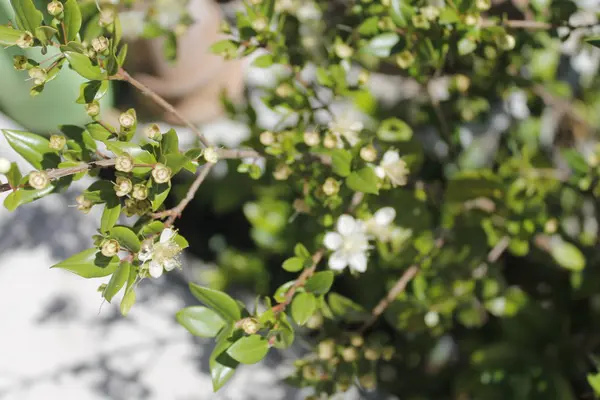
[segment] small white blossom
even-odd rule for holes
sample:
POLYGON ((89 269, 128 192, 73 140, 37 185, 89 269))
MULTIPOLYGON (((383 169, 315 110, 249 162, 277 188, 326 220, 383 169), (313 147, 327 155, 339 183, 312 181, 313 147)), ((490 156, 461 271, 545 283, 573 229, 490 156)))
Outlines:
POLYGON ((392 224, 396 216, 396 211, 391 207, 383 207, 374 213, 373 217, 366 221, 366 230, 369 235, 371 235, 380 241, 385 242, 389 241, 392 237, 394 230, 394 228, 392 224))
POLYGON ((6 174, 10 171, 11 167, 11 163, 8 159, 1 157, 0 158, 0 174, 6 174))
POLYGON ((339 217, 336 228, 338 232, 328 232, 324 238, 324 246, 333 252, 329 259, 329 267, 334 270, 344 270, 348 265, 350 269, 357 272, 365 272, 367 265, 368 238, 363 221, 356 221, 352 216, 346 214, 339 217))
POLYGON ((141 251, 138 255, 138 259, 143 262, 144 267, 149 260, 147 267, 149 273, 154 279, 162 276, 163 270, 170 271, 180 266, 179 254, 183 250, 174 240, 176 234, 174 230, 167 228, 161 232, 159 241, 155 242, 151 239, 147 240, 143 242, 141 251))
POLYGON ((393 187, 406 185, 407 181, 407 176, 409 172, 405 161, 400 156, 398 152, 393 150, 388 150, 383 156, 379 166, 375 168, 375 172, 378 177, 382 179, 388 177, 393 187))
POLYGON ((342 137, 352 146, 359 142, 359 134, 364 127, 362 122, 354 118, 348 113, 347 113, 338 117, 333 121, 329 122, 328 126, 331 132, 337 139, 338 147, 343 147, 342 137))

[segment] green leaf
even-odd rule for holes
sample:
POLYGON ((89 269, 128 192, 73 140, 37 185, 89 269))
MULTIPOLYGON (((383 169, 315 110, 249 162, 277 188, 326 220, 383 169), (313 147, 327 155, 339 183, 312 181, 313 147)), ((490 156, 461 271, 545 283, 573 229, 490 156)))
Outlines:
POLYGON ((106 58, 104 66, 105 70, 106 68, 106 73, 110 76, 116 75, 118 73, 119 67, 119 63, 115 55, 111 54, 106 58))
POLYGON ((25 204, 32 202, 41 198, 51 193, 56 189, 52 184, 43 189, 21 188, 9 194, 4 201, 4 205, 8 211, 14 211, 18 207, 25 204))
POLYGON ((328 300, 329 306, 334 315, 341 317, 351 322, 356 322, 364 320, 368 314, 363 307, 355 303, 351 300, 347 298, 336 293, 330 293, 328 296, 328 300))
POLYGON ((267 68, 274 64, 273 56, 270 54, 263 54, 255 59, 252 63, 253 66, 260 68, 267 68))
POLYGON ((114 202, 106 204, 101 218, 100 231, 104 233, 112 229, 117 222, 120 215, 121 209, 121 205, 119 201, 114 201, 114 202))
POLYGON ((352 155, 348 150, 340 149, 336 149, 331 152, 332 162, 332 166, 333 172, 343 177, 347 177, 351 173, 351 169, 352 155))
POLYGON ((159 221, 151 221, 145 225, 141 228, 138 234, 138 236, 145 237, 162 232, 164 228, 164 226, 163 222, 159 221))
POLYGON ((285 302, 287 300, 286 296, 285 296, 289 289, 295 284, 295 280, 293 280, 285 283, 278 288, 275 292, 273 296, 275 300, 279 303, 285 302))
POLYGON ((559 265, 567 269, 574 271, 580 271, 584 269, 586 262, 584 255, 581 252, 576 246, 568 242, 561 240, 555 242, 553 241, 550 247, 550 254, 559 265))
POLYGON ((111 132, 101 125, 97 123, 91 123, 87 125, 86 124, 86 129, 89 133, 93 139, 104 142, 105 141, 106 141, 112 136, 111 132))
POLYGON ((177 322, 194 335, 200 337, 215 337, 223 327, 225 323, 221 317, 215 312, 208 308, 201 306, 194 306, 190 307, 184 308, 177 312, 176 316, 177 322))
POLYGON ((289 272, 297 272, 303 269, 304 265, 305 259, 298 257, 291 257, 293 258, 289 258, 283 262, 282 267, 285 270, 289 272))
POLYGON ((107 92, 109 88, 109 83, 106 79, 102 81, 91 81, 82 83, 80 87, 80 92, 79 96, 76 101, 79 104, 83 104, 92 103, 93 101, 101 99, 107 92))
POLYGON ((125 43, 118 52, 116 56, 117 60, 119 66, 123 66, 125 62, 128 50, 128 45, 129 44, 125 43))
POLYGON ((92 278, 108 276, 114 272, 119 265, 119 258, 116 256, 109 258, 102 255, 97 248, 91 248, 77 254, 59 263, 52 266, 51 268, 58 268, 67 270, 85 278, 92 278))
POLYGON ((294 250, 294 254, 298 257, 305 259, 311 258, 311 254, 310 253, 303 244, 299 243, 297 245, 296 243, 294 250))
POLYGON ((169 131, 162 135, 161 144, 161 148, 162 154, 166 155, 174 153, 179 154, 179 142, 177 133, 174 129, 170 129, 169 131))
POLYGON ((413 132, 412 128, 402 120, 395 118, 391 118, 383 121, 380 126, 377 132, 377 135, 380 140, 387 142, 408 141, 412 138, 413 132))
POLYGON ((216 42, 210 48, 211 52, 216 54, 231 53, 235 53, 237 50, 239 45, 238 43, 228 39, 227 39, 216 42))
POLYGON ((594 392, 597 396, 600 396, 600 373, 595 373, 597 374, 588 374, 587 376, 587 380, 589 384, 592 388, 594 392))
POLYGON ((11 0, 11 4, 15 13, 16 22, 19 28, 30 32, 31 33, 35 32, 35 29, 41 25, 43 18, 42 13, 38 10, 36 8, 32 0, 11 0))
POLYGON ((177 174, 187 163, 192 161, 183 154, 173 153, 167 155, 164 162, 166 166, 170 168, 173 175, 177 174))
POLYGON ((159 184, 153 183, 149 191, 149 197, 148 197, 151 202, 152 211, 156 211, 163 204, 167 197, 171 188, 171 183, 170 182, 164 183, 159 184))
POLYGON ((317 302, 315 296, 311 293, 307 293, 306 292, 295 295, 291 304, 291 313, 292 317, 296 323, 303 326, 314 313, 317 306, 317 302))
POLYGON ((0 25, 0 44, 7 46, 15 45, 17 41, 24 32, 24 31, 17 30, 13 28, 8 26, 4 26, 0 25))
POLYGON ((504 188, 499 178, 493 171, 483 169, 476 171, 464 171, 457 174, 450 179, 446 188, 445 199, 449 202, 462 204, 466 201, 482 197, 493 199, 502 195, 504 188))
POLYGON ((110 303, 112 299, 126 283, 130 275, 131 263, 127 261, 123 261, 112 275, 105 289, 103 294, 105 299, 110 303))
POLYGON ((232 377, 239 362, 234 359, 225 352, 232 345, 232 341, 229 339, 233 330, 233 324, 229 324, 224 327, 219 334, 216 340, 216 345, 209 359, 209 363, 214 391, 217 391, 232 377))
POLYGON ((176 234, 173 240, 181 249, 184 249, 190 246, 188 242, 182 235, 178 234, 176 234))
POLYGON ((10 169, 5 175, 8 180, 9 186, 10 184, 13 188, 14 187, 18 186, 22 178, 22 175, 16 162, 12 162, 11 165, 10 169))
POLYGON ((230 296, 223 292, 203 287, 190 282, 189 286, 192 293, 195 297, 216 312, 227 321, 231 321, 233 322, 238 320, 242 317, 237 303, 230 296))
POLYGON ((275 341, 273 344, 274 348, 283 349, 289 348, 293 344, 295 336, 295 332, 288 319, 285 313, 279 313, 279 321, 278 328, 270 332, 271 334, 275 334, 275 341))
POLYGON ((350 189, 354 190, 354 191, 372 194, 378 194, 378 190, 377 185, 378 180, 376 175, 372 168, 368 167, 365 167, 360 170, 352 173, 346 178, 346 183, 350 189))
POLYGON ((58 32, 56 29, 49 26, 41 26, 36 28, 34 33, 36 38, 41 42, 44 46, 49 44, 50 43, 53 36, 58 32))
POLYGON ((260 335, 249 335, 251 336, 242 337, 231 345, 226 351, 232 358, 241 363, 246 364, 255 364, 264 358, 268 352, 269 348, 268 341, 260 335))
POLYGON ((104 180, 98 180, 90 185, 83 193, 83 194, 86 199, 96 203, 109 203, 115 200, 115 193, 113 185, 110 181, 104 180))
POLYGON ((413 13, 412 7, 408 4, 408 0, 391 0, 390 11, 390 16, 392 20, 397 26, 402 28, 407 26, 410 20, 413 13))
POLYGON ((76 39, 82 24, 82 17, 81 12, 76 0, 67 0, 64 4, 64 18, 63 20, 65 29, 66 37, 66 42, 72 41, 76 39))
POLYGON ((334 277, 333 271, 323 271, 315 273, 312 277, 308 279, 305 285, 305 290, 312 293, 316 295, 321 295, 327 293, 330 289, 333 283, 334 277))
POLYGON ((111 238, 116 239, 120 245, 134 252, 138 252, 140 250, 141 244, 139 240, 136 235, 131 228, 124 226, 116 226, 111 229, 109 233, 111 238))
POLYGON ((100 67, 93 65, 90 59, 86 55, 76 52, 68 51, 64 53, 72 68, 76 72, 83 77, 90 80, 103 80, 107 78, 106 73, 101 70, 100 67))
POLYGON ((390 32, 379 35, 373 38, 368 42, 366 46, 362 47, 361 51, 374 55, 378 57, 389 57, 392 51, 392 48, 399 42, 400 38, 398 34, 390 32))
POLYGON ((596 37, 587 38, 586 41, 588 43, 592 45, 593 46, 600 48, 600 36, 596 36, 596 37))
POLYGON ((127 290, 121 302, 120 306, 120 310, 123 316, 126 316, 136 301, 136 294, 134 290, 132 289, 128 289, 130 290, 127 290))
POLYGON ((49 141, 45 138, 39 135, 27 132, 14 130, 1 130, 10 146, 36 169, 47 169, 57 167, 60 162, 60 158, 49 146, 49 141))

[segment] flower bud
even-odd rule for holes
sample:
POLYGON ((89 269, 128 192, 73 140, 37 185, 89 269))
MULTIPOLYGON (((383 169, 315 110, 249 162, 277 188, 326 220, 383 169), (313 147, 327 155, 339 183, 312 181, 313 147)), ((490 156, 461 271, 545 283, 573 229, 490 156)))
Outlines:
POLYGON ((491 7, 491 0, 476 0, 476 7, 481 11, 486 11, 490 9, 491 7))
POLYGON ((133 113, 127 112, 123 112, 119 117, 119 122, 122 128, 124 129, 128 129, 132 128, 135 124, 136 123, 136 119, 134 115, 131 114, 133 113))
POLYGON ((310 317, 309 318, 306 323, 306 327, 310 329, 318 329, 322 326, 323 322, 323 318, 321 314, 317 313, 315 314, 314 314, 310 317))
POLYGON ((123 177, 117 177, 116 182, 115 186, 114 184, 114 189, 118 197, 122 197, 125 196, 131 192, 133 186, 131 180, 127 178, 123 177))
POLYGON ((364 340, 362 336, 357 334, 356 334, 351 337, 350 341, 353 346, 358 347, 362 346, 364 344, 364 340))
POLYGON ((328 340, 321 341, 318 345, 317 351, 318 355, 318 357, 322 360, 327 360, 331 359, 334 355, 335 351, 335 344, 333 340, 331 339, 326 339, 328 340))
POLYGON ((276 180, 280 180, 282 181, 287 179, 292 173, 292 171, 288 165, 284 164, 279 164, 273 173, 273 175, 276 180))
POLYGON ((47 10, 50 15, 54 17, 59 17, 62 13, 64 9, 63 5, 60 1, 54 0, 47 4, 47 10))
POLYGON ((171 169, 162 164, 158 163, 154 167, 152 171, 152 176, 155 182, 158 183, 166 183, 170 181, 171 177, 171 169))
POLYGON ((93 118, 99 115, 100 111, 100 106, 98 102, 94 101, 94 102, 85 104, 85 108, 86 112, 89 116, 93 118))
POLYGON ((104 36, 99 36, 99 37, 92 39, 91 45, 95 52, 99 53, 103 53, 108 49, 109 45, 109 40, 104 36))
POLYGON ((251 335, 256 333, 259 329, 259 325, 257 320, 253 318, 244 318, 241 322, 241 327, 243 331, 247 334, 251 335))
POLYGON ((98 24, 102 27, 106 27, 110 25, 114 22, 115 18, 115 10, 111 8, 106 8, 102 10, 101 9, 98 24))
POLYGON ((311 365, 304 365, 302 369, 302 377, 306 380, 314 380, 318 379, 318 373, 317 368, 311 365))
POLYGON ((324 139, 323 144, 326 148, 331 149, 337 147, 338 141, 338 140, 335 135, 329 134, 327 134, 324 139))
POLYGON ((275 142, 275 138, 274 134, 270 131, 265 131, 260 134, 260 135, 259 139, 262 145, 268 146, 274 143, 275 142))
POLYGON ((21 48, 28 48, 34 45, 34 38, 32 34, 31 33, 26 31, 17 39, 16 44, 21 48))
POLYGON ((317 132, 311 131, 306 131, 308 132, 304 132, 303 137, 305 144, 311 147, 316 146, 320 143, 320 136, 317 132))
POLYGON ((364 161, 368 162, 372 162, 376 160, 377 158, 377 151, 374 147, 373 145, 369 145, 362 148, 361 148, 360 152, 360 156, 364 161))
POLYGON ((51 135, 50 139, 49 140, 49 146, 51 149, 58 150, 62 150, 66 144, 66 139, 64 136, 60 135, 51 135))
POLYGON ((332 196, 338 193, 340 188, 340 183, 336 180, 335 179, 330 177, 326 179, 325 183, 322 185, 322 189, 324 193, 328 196, 332 196))
POLYGON ((268 28, 268 21, 266 17, 260 16, 254 19, 251 24, 252 28, 253 29, 258 32, 260 32, 268 28))
POLYGON ((420 10, 421 15, 423 15, 427 20, 432 21, 436 19, 439 15, 440 13, 438 8, 434 6, 429 5, 429 6, 422 7, 420 10))
POLYGON ((120 248, 118 241, 113 239, 109 239, 109 240, 104 241, 101 247, 101 253, 106 257, 111 257, 115 256, 119 252, 120 248))
POLYGON ((1 157, 0 158, 0 174, 6 174, 10 171, 11 167, 11 163, 8 159, 1 157))
POLYGON ((395 353, 395 348, 392 346, 385 346, 382 350, 382 356, 383 360, 388 361, 390 361, 393 357, 395 353))
POLYGON ((40 85, 44 83, 47 77, 47 73, 46 72, 43 68, 38 67, 34 67, 30 69, 29 69, 28 73, 30 77, 34 80, 34 84, 36 85, 40 85))
POLYGON ((345 362, 352 362, 356 361, 358 357, 358 353, 355 347, 347 347, 342 350, 342 358, 343 358, 345 362))
POLYGON ((288 97, 293 94, 293 88, 289 83, 285 82, 278 85, 278 86, 275 90, 275 94, 280 97, 284 98, 288 97))
POLYGON ((132 157, 128 154, 123 154, 125 155, 119 156, 117 157, 115 161, 115 168, 117 171, 126 172, 130 172, 133 170, 134 166, 134 161, 132 157))
POLYGON ((160 128, 156 123, 149 125, 144 129, 144 135, 149 139, 156 140, 160 140, 160 139, 162 135, 160 129, 160 128))
POLYGON ((86 215, 90 211, 93 205, 92 201, 87 199, 82 195, 78 195, 75 199, 77 203, 77 209, 85 213, 86 215))
POLYGON ((512 35, 508 34, 507 34, 496 37, 496 42, 498 46, 499 47, 503 50, 507 51, 511 50, 515 47, 516 41, 515 43, 515 39, 512 35))
POLYGON ((415 60, 414 57, 410 51, 406 50, 404 50, 396 56, 396 62, 399 67, 403 69, 405 69, 409 68, 413 64, 415 60))
POLYGON ((469 88, 471 83, 470 78, 465 75, 461 74, 457 74, 454 78, 455 82, 455 87, 456 85, 457 90, 463 93, 467 91, 469 88))
POLYGON ((372 373, 368 373, 368 374, 363 375, 358 378, 360 384, 363 388, 367 390, 372 390, 376 388, 377 382, 376 376, 372 373))
POLYGON ((550 234, 552 234, 556 232, 558 228, 558 224, 556 219, 552 218, 547 221, 546 222, 544 226, 544 232, 550 234))
POLYGON ((380 358, 380 354, 378 350, 370 347, 364 350, 364 358, 370 361, 376 361, 380 358))
POLYGON ((479 24, 480 20, 481 19, 479 15, 468 13, 470 14, 466 14, 464 19, 464 23, 469 26, 474 26, 478 24, 479 24))
POLYGON ((430 28, 430 24, 428 19, 423 15, 413 15, 412 18, 413 25, 417 28, 422 29, 428 30, 430 28))
POLYGON ((20 55, 18 55, 13 57, 13 67, 14 65, 15 70, 19 70, 19 71, 27 69, 27 67, 29 64, 27 57, 20 55))
POLYGON ((369 71, 365 70, 361 70, 359 74, 357 79, 359 85, 364 85, 368 83, 370 76, 370 75, 369 71))
POLYGON ((29 175, 29 185, 35 189, 42 189, 46 188, 49 184, 50 181, 48 176, 46 172, 44 171, 32 171, 29 175))
POLYGON ((216 149, 212 147, 209 147, 205 149, 203 155, 206 161, 213 164, 217 163, 219 157, 218 153, 216 149))
POLYGON ((334 45, 334 51, 336 55, 340 58, 344 59, 352 57, 354 50, 348 45, 342 42, 339 42, 334 45))
POLYGON ((425 314, 424 319, 425 324, 430 328, 432 328, 438 325, 439 321, 439 314, 434 311, 430 311, 425 314))
POLYGON ((145 185, 141 184, 137 184, 133 186, 132 193, 132 197, 137 200, 145 200, 148 196, 148 189, 145 185))

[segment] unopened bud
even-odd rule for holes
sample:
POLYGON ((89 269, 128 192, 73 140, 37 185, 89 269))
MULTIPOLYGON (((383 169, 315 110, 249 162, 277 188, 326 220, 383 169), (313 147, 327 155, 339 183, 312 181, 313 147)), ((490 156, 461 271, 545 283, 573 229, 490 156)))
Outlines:
POLYGON ((246 318, 242 320, 241 326, 243 331, 247 334, 251 335, 256 333, 259 329, 259 325, 255 318, 246 318))
POLYGON ((469 89, 471 83, 470 78, 465 75, 461 74, 457 74, 455 77, 455 83, 457 90, 464 93, 465 92, 469 89))
POLYGON ((358 357, 358 353, 355 347, 347 347, 342 350, 342 358, 343 358, 345 362, 352 362, 356 361, 358 357))
POLYGON ((92 39, 91 45, 95 52, 99 53, 103 53, 104 52, 108 49, 109 45, 109 40, 104 36, 99 36, 99 37, 92 39))
POLYGON ((114 184, 114 189, 118 197, 122 197, 125 196, 131 192, 133 186, 131 180, 127 178, 123 177, 117 177, 116 182, 115 186, 114 184))
POLYGON ((254 30, 258 32, 260 32, 264 30, 268 27, 268 21, 266 17, 260 16, 259 16, 252 21, 251 25, 254 30))
POLYGON ((318 329, 322 326, 323 322, 323 318, 321 314, 317 313, 315 314, 314 314, 307 320, 306 325, 309 329, 318 329))
POLYGON ((556 219, 552 218, 547 221, 544 226, 544 232, 550 234, 554 233, 556 232, 558 228, 558 224, 556 219))
POLYGON ((406 50, 404 50, 396 56, 396 62, 399 67, 403 69, 405 69, 409 68, 413 64, 415 60, 414 57, 410 51, 406 50))
POLYGON ((352 57, 354 50, 348 45, 342 42, 339 42, 334 45, 334 50, 336 55, 340 58, 344 59, 352 57))
POLYGON ((310 365, 304 365, 302 369, 302 377, 306 380, 316 380, 318 377, 318 372, 317 370, 314 366, 310 365))
POLYGON ((359 73, 358 78, 358 84, 360 85, 364 85, 369 82, 370 75, 369 71, 365 70, 363 70, 359 73))
POLYGON ((390 361, 393 357, 395 353, 395 348, 392 346, 385 346, 382 350, 382 356, 383 360, 388 361, 390 361))
POLYGON ((129 129, 133 127, 136 123, 136 119, 134 115, 133 116, 131 112, 123 112, 119 117, 119 122, 121 126, 125 129, 129 129))
POLYGON ((326 179, 325 183, 322 185, 322 189, 324 193, 328 196, 332 196, 338 193, 340 188, 340 183, 336 180, 335 179, 330 177, 326 179))
POLYGON ((108 8, 101 10, 98 23, 101 27, 105 27, 110 25, 114 22, 115 18, 115 10, 111 8, 108 8))
POLYGON ((11 167, 11 163, 8 159, 1 157, 0 158, 0 174, 6 174, 10 171, 11 167))
POLYGON ((372 390, 376 388, 377 382, 376 377, 373 373, 369 373, 361 376, 358 379, 360 384, 363 388, 367 390, 372 390))
POLYGON ((320 143, 320 136, 317 132, 313 131, 306 131, 308 132, 304 132, 303 137, 305 144, 311 147, 316 146, 320 143))
POLYGON ((82 195, 78 195, 75 199, 77 203, 77 209, 87 214, 91 209, 93 205, 92 201, 87 199, 82 195))
POLYGON ((59 17, 62 12, 63 12, 64 8, 63 4, 60 1, 54 0, 47 4, 47 10, 49 14, 55 17, 59 17))
POLYGON ((218 153, 216 149, 212 147, 209 147, 205 149, 203 155, 205 160, 209 163, 210 163, 214 164, 218 162, 219 158, 219 157, 218 153))
POLYGON ((145 185, 141 184, 137 184, 133 186, 132 192, 132 196, 134 199, 141 200, 145 200, 148 196, 148 189, 145 185))
POLYGON ((270 131, 265 131, 260 134, 260 135, 259 139, 262 145, 268 146, 274 143, 275 142, 275 138, 274 134, 270 131))
POLYGON ((473 14, 466 14, 464 21, 465 24, 469 26, 474 26, 478 24, 479 24, 480 20, 481 19, 479 15, 473 14))
POLYGON ((515 47, 516 42, 514 37, 513 36, 509 34, 504 34, 506 35, 501 35, 496 38, 496 42, 497 44, 501 49, 506 51, 511 50, 515 47))
POLYGON ((119 252, 120 248, 118 241, 113 239, 109 239, 109 240, 104 241, 101 247, 101 253, 106 257, 111 257, 115 256, 119 252))
POLYGON ((413 24, 416 28, 428 30, 430 27, 430 23, 428 19, 423 15, 413 15, 412 18, 412 22, 413 24))
POLYGON ((490 9, 491 7, 491 0, 476 0, 476 7, 481 11, 486 11, 490 9))
POLYGON ((160 139, 162 135, 160 129, 160 128, 156 123, 149 125, 144 128, 144 135, 149 139, 156 140, 160 140, 160 139))
POLYGON ((288 83, 284 82, 279 85, 278 86, 275 90, 275 94, 279 97, 284 98, 288 97, 293 94, 293 87, 288 83))
POLYGON ((32 171, 29 175, 29 185, 35 189, 39 189, 38 190, 46 188, 49 184, 50 181, 48 176, 46 172, 44 171, 32 171))
POLYGON ((379 359, 380 358, 380 354, 378 350, 373 348, 366 348, 364 351, 364 358, 370 361, 375 361, 379 359))
POLYGON ((34 40, 34 39, 33 35, 29 32, 25 32, 17 39, 16 44, 21 48, 28 48, 32 46, 33 46, 34 40))
POLYGON ((358 347, 362 346, 364 344, 364 340, 362 336, 356 334, 351 337, 350 341, 353 346, 358 347))
POLYGON ((292 173, 292 171, 288 165, 284 164, 279 164, 273 173, 273 175, 276 180, 280 180, 282 181, 287 179, 292 173))
POLYGON ((338 140, 335 135, 329 134, 327 134, 324 139, 323 142, 323 144, 326 148, 331 149, 335 148, 338 144, 338 140))
POLYGON ((376 160, 377 158, 377 151, 374 147, 373 145, 369 145, 362 148, 361 148, 360 152, 360 156, 364 161, 368 162, 372 162, 376 160))
POLYGON ((20 55, 18 55, 13 57, 13 65, 16 71, 17 70, 25 70, 27 67, 29 63, 27 57, 20 55))
POLYGON ((126 172, 130 172, 133 170, 134 166, 134 161, 132 157, 128 154, 123 154, 125 155, 119 156, 117 157, 115 161, 115 168, 117 171, 126 172))
POLYGON ((170 181, 171 177, 171 169, 162 164, 158 163, 154 167, 152 171, 152 176, 155 182, 158 183, 166 183, 170 181))
POLYGON ((86 112, 89 116, 93 118, 99 115, 100 111, 100 106, 98 102, 94 101, 94 102, 85 104, 85 108, 86 112))
POLYGON ((422 7, 420 10, 421 15, 423 15, 427 20, 432 21, 436 19, 439 16, 440 12, 438 8, 434 6, 429 5, 429 6, 422 7))
POLYGON ((66 144, 66 139, 64 136, 60 135, 51 135, 50 139, 49 140, 49 146, 51 149, 58 150, 62 150, 66 144))
POLYGON ((322 360, 328 360, 332 358, 334 356, 335 352, 335 344, 333 340, 331 339, 326 339, 328 340, 321 341, 318 345, 317 351, 318 355, 318 357, 322 360))
POLYGON ((439 321, 439 314, 434 311, 430 311, 425 314, 424 319, 425 324, 430 328, 432 328, 438 325, 439 321))
POLYGON ((44 83, 47 77, 47 73, 46 72, 43 68, 38 67, 34 67, 30 69, 29 69, 28 73, 30 77, 34 80, 34 84, 36 85, 40 85, 44 83))

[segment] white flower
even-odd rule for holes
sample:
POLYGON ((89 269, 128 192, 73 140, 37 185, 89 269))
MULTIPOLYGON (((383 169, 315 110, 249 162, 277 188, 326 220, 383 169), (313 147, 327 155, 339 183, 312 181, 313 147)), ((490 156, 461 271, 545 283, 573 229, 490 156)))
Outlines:
POLYGON ((181 265, 178 256, 182 249, 174 240, 176 234, 174 230, 167 228, 161 232, 159 241, 155 243, 152 239, 145 241, 142 245, 142 249, 138 255, 139 260, 145 265, 147 261, 150 261, 148 267, 149 274, 154 278, 161 277, 163 270, 170 271, 181 265))
POLYGON ((383 207, 374 213, 373 217, 366 221, 366 230, 368 234, 383 242, 387 242, 391 239, 394 230, 392 224, 396 216, 396 211, 391 207, 383 207))
POLYGON ((334 134, 338 140, 338 146, 343 148, 342 136, 353 147, 359 140, 359 134, 362 130, 364 126, 362 122, 352 117, 349 113, 346 113, 338 117, 333 121, 329 122, 328 126, 332 134, 334 134))
POLYGON ((406 185, 407 181, 408 169, 405 161, 401 159, 399 153, 393 150, 388 150, 383 156, 379 166, 375 168, 375 172, 378 177, 382 179, 388 177, 393 187, 406 185))
POLYGON ((367 234, 363 222, 355 220, 351 215, 341 215, 337 222, 337 232, 328 232, 324 238, 324 246, 330 250, 334 251, 329 260, 329 267, 334 270, 342 270, 348 266, 351 270, 359 272, 365 272, 367 265, 367 251, 369 247, 367 234))

